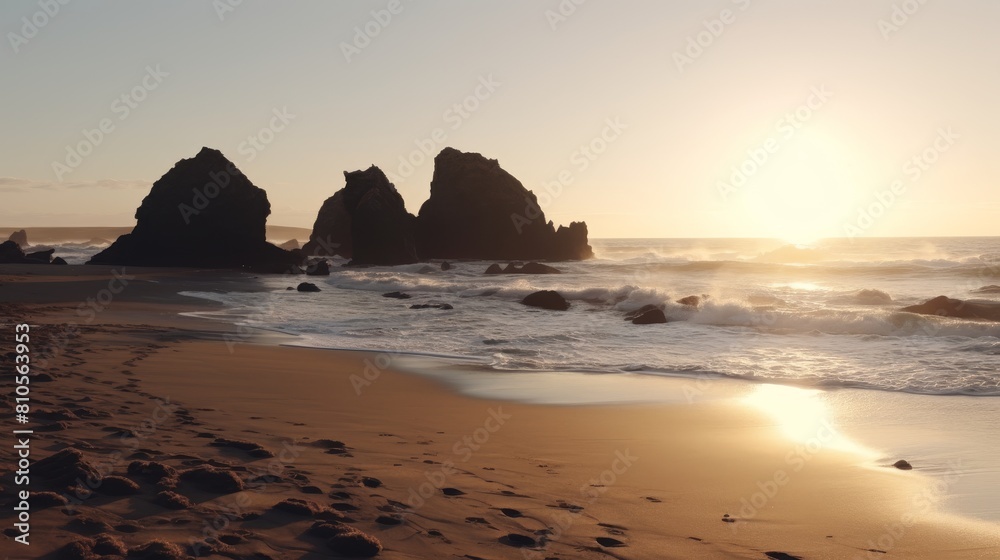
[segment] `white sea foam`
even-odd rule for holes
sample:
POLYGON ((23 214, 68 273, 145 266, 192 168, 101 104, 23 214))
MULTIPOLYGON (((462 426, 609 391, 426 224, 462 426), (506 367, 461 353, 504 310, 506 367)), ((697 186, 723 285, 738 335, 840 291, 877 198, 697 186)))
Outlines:
MULTIPOLYGON (((783 248, 780 243, 737 240, 631 240, 595 242, 598 258, 587 262, 555 264, 564 274, 532 276, 484 276, 488 262, 459 262, 447 273, 423 264, 363 269, 336 267, 330 278, 318 279, 324 291, 312 295, 285 291, 295 280, 280 276, 262 277, 275 290, 268 294, 201 294, 225 302, 244 322, 301 334, 304 345, 412 352, 474 358, 494 370, 532 371, 643 372, 656 375, 712 375, 828 387, 850 386, 935 394, 1000 395, 1000 324, 915 315, 899 309, 942 294, 966 299, 984 285, 1000 284, 1000 266, 985 257, 996 255, 997 239, 956 239, 952 240, 870 240, 830 243, 808 254, 810 262, 760 262, 757 256, 783 248), (566 313, 538 311, 518 304, 523 297, 543 288, 557 290, 572 303, 566 313), (623 320, 624 313, 649 304, 661 306, 671 323, 639 327, 623 320), (451 303, 455 310, 410 310, 410 304, 434 302, 451 303), (676 303, 688 295, 704 296, 697 308, 676 303), (410 300, 382 298, 383 292, 409 292, 410 300)), ((780 253, 790 258, 798 252, 786 249, 780 253)))

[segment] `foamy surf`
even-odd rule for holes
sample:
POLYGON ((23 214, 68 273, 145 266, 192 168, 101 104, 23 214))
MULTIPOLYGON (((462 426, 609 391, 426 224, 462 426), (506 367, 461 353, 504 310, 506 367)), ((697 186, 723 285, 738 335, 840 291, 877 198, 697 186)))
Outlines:
POLYGON ((704 240, 596 241, 597 260, 554 264, 564 272, 557 275, 484 275, 489 262, 460 262, 447 272, 428 264, 380 268, 335 267, 331 277, 317 279, 324 291, 308 296, 284 290, 298 280, 277 275, 261 278, 273 291, 267 294, 200 294, 223 302, 241 314, 248 325, 264 325, 299 334, 304 345, 466 357, 496 371, 519 372, 562 371, 728 377, 816 387, 853 387, 930 394, 1000 395, 1000 323, 934 317, 902 312, 902 308, 942 294, 961 298, 990 297, 976 292, 999 283, 1000 266, 981 257, 996 253, 993 239, 957 239, 949 240, 866 240, 854 246, 844 239, 809 252, 812 263, 761 263, 757 257, 782 247, 771 242, 704 240), (572 303, 568 312, 542 312, 520 305, 520 299, 537 290, 557 290, 572 303), (649 304, 663 307, 670 324, 639 327, 623 320, 625 313, 649 304), (447 303, 455 307, 449 311, 409 309, 412 304, 447 303), (383 298, 382 293, 399 291, 412 295, 407 301, 383 298), (677 303, 690 294, 702 299, 697 307, 677 303), (911 248, 918 258, 906 260, 904 253, 911 248), (687 260, 692 257, 724 260, 687 260))

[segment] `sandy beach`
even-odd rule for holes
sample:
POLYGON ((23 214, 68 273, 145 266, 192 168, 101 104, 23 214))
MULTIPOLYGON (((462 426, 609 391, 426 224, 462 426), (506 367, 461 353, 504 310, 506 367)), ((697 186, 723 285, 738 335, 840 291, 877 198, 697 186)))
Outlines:
MULTIPOLYGON (((37 363, 31 387, 31 459, 36 462, 63 452, 59 466, 33 471, 30 516, 31 554, 14 542, 12 507, 4 507, 5 552, 16 558, 87 557, 107 549, 140 557, 318 558, 339 556, 326 544, 332 532, 370 543, 360 532, 378 540, 382 558, 838 558, 995 558, 1000 545, 995 526, 954 518, 935 508, 935 482, 916 473, 872 465, 858 453, 833 445, 833 432, 820 425, 797 442, 782 430, 780 417, 725 396, 725 386, 655 379, 692 402, 655 405, 548 406, 463 396, 438 380, 397 371, 391 355, 289 347, 290 338, 183 315, 213 309, 211 302, 173 295, 213 284, 250 291, 260 288, 251 276, 233 273, 130 269, 123 273, 100 267, 33 268, 26 265, 0 269, 0 302, 9 339, 16 323, 31 324, 33 352, 50 354, 37 363), (91 313, 79 304, 114 289, 116 276, 130 283, 91 313), (99 473, 83 487, 65 473, 99 473)), ((3 446, 3 502, 12 504, 13 448, 3 446)))

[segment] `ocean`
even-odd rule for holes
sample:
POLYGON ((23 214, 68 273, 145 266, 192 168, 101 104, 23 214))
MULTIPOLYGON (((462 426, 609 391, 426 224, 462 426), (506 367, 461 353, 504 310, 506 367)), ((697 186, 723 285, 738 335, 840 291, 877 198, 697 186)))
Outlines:
POLYGON ((308 278, 324 290, 314 295, 285 290, 305 279, 270 275, 260 279, 271 291, 264 293, 189 293, 224 303, 229 317, 249 325, 296 334, 302 345, 463 358, 483 370, 518 373, 570 371, 613 375, 622 373, 744 379, 815 388, 849 387, 935 395, 1000 396, 1000 324, 902 313, 899 309, 937 296, 1000 301, 1000 291, 981 290, 1000 283, 1000 238, 829 239, 804 248, 772 240, 681 239, 593 240, 596 258, 581 262, 553 263, 563 275, 485 276, 489 262, 458 262, 446 273, 437 263, 365 268, 335 266, 332 276, 308 278), (537 290, 559 290, 573 305, 567 312, 540 311, 518 304, 523 297, 537 290), (669 324, 639 326, 623 320, 625 313, 647 304, 665 304, 669 324), (454 310, 409 309, 422 303, 449 303, 454 310), (699 308, 679 304, 676 300, 693 294, 703 298, 699 308), (398 291, 412 295, 411 300, 388 299, 381 294, 398 291))

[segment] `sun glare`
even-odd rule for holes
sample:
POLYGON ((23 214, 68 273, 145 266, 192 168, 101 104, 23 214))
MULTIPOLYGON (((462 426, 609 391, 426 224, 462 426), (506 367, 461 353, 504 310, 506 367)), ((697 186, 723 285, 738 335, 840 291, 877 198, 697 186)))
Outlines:
POLYGON ((839 433, 833 423, 833 414, 822 399, 823 391, 780 385, 760 384, 743 400, 748 404, 770 415, 776 422, 778 427, 785 436, 795 443, 803 445, 813 453, 819 449, 828 448, 860 454, 871 455, 871 451, 861 446, 839 433))
POLYGON ((767 232, 767 236, 800 245, 811 245, 820 238, 843 235, 843 225, 852 215, 851 210, 857 199, 857 181, 852 175, 836 143, 803 131, 788 141, 781 151, 747 191, 744 201, 748 219, 754 223, 756 230, 767 232))

